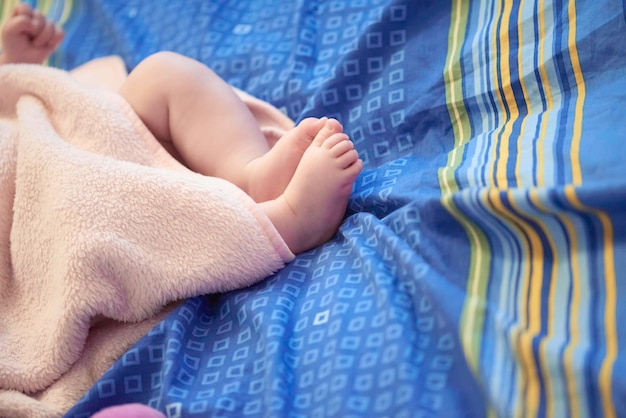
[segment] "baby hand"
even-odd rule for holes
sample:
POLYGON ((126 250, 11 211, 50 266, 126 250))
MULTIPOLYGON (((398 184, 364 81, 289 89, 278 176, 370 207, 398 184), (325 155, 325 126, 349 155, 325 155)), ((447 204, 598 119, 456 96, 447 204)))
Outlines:
POLYGON ((52 22, 46 19, 41 12, 33 10, 31 6, 25 3, 21 3, 15 9, 12 15, 6 22, 2 30, 2 40, 3 52, 0 58, 0 62, 5 63, 26 63, 41 64, 53 52, 63 39, 64 33, 62 29, 58 27, 52 22))

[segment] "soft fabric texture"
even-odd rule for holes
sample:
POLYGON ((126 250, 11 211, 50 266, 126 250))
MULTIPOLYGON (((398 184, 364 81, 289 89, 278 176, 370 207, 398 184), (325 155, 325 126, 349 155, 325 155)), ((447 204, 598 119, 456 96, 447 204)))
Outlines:
MULTIPOLYGON (((0 280, 0 417, 61 416, 125 350, 164 316, 168 304, 192 296, 244 287, 257 282, 283 266, 294 257, 267 217, 244 192, 224 180, 198 175, 183 167, 164 150, 122 98, 109 90, 91 88, 77 82, 63 71, 33 65, 7 65, 0 68, 0 280)), ((267 121, 281 121, 269 131, 285 130, 287 121, 276 109, 252 99, 267 121)))

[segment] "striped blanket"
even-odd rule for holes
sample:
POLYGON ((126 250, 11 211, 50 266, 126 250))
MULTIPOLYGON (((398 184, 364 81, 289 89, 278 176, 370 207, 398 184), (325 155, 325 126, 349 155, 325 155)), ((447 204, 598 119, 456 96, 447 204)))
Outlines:
POLYGON ((49 64, 68 69, 101 55, 120 54, 130 69, 155 50, 174 50, 203 61, 233 85, 275 105, 297 121, 309 115, 338 117, 366 163, 339 234, 327 244, 300 256, 283 270, 251 288, 217 296, 192 298, 145 336, 88 391, 67 416, 84 417, 108 405, 141 401, 174 416, 216 415, 247 416, 619 416, 626 415, 626 322, 620 322, 626 308, 626 208, 626 21, 623 0, 440 0, 272 0, 230 1, 49 0, 36 2, 65 24, 66 40, 49 64))
POLYGON ((624 293, 624 232, 625 187, 624 166, 626 131, 614 123, 626 115, 626 62, 619 52, 625 33, 623 5, 607 1, 597 8, 586 2, 456 2, 451 11, 448 54, 444 71, 448 107, 454 131, 455 144, 439 174, 443 204, 465 230, 470 246, 470 263, 465 284, 466 298, 459 321, 459 334, 469 366, 480 378, 495 410, 527 416, 612 416, 626 413, 625 404, 616 394, 626 390, 618 377, 625 360, 618 343, 626 331, 617 321, 625 303, 618 296, 624 293))

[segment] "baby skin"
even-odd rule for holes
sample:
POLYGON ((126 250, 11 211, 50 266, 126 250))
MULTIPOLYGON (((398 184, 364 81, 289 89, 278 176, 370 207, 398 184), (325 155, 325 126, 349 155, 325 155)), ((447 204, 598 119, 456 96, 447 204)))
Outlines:
POLYGON ((255 119, 230 86, 208 68, 199 62, 171 52, 161 52, 148 57, 131 72, 120 92, 153 134, 172 155, 192 170, 208 176, 223 178, 238 186, 259 204, 293 253, 306 251, 330 239, 336 232, 343 218, 352 187, 362 168, 362 162, 340 123, 334 119, 322 118, 307 118, 289 131, 270 148, 255 119))

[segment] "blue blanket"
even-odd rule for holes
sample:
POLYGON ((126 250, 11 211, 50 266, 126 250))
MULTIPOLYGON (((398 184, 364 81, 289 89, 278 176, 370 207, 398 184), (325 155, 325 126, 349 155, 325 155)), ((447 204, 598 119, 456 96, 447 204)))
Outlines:
POLYGON ((235 86, 277 106, 295 120, 324 115, 339 118, 362 156, 366 168, 357 181, 344 223, 332 241, 302 255, 277 274, 251 288, 226 294, 201 296, 185 302, 122 357, 66 416, 84 418, 106 406, 139 401, 165 412, 170 417, 213 416, 282 416, 286 417, 375 416, 413 417, 442 416, 613 416, 625 414, 626 323, 619 322, 626 309, 626 234, 626 22, 623 1, 368 0, 126 1, 89 0, 71 3, 71 11, 50 8, 65 17, 66 40, 50 64, 69 69, 100 55, 121 54, 130 69, 154 51, 174 50, 202 61, 235 86))

